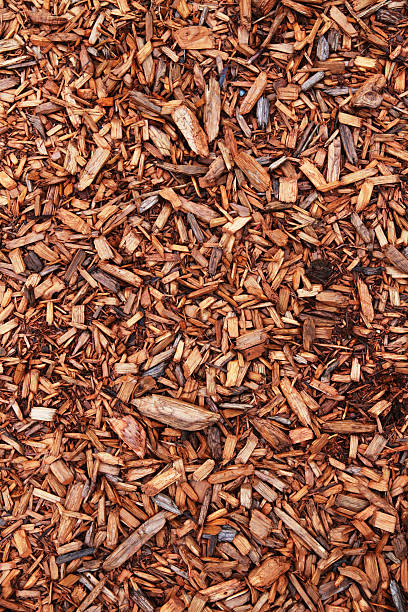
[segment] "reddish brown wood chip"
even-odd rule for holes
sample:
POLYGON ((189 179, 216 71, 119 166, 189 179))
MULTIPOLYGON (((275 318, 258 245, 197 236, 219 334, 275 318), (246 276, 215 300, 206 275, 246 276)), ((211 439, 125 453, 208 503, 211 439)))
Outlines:
POLYGON ((201 26, 190 26, 179 29, 175 32, 174 36, 177 43, 182 49, 212 49, 214 46, 213 40, 211 36, 211 31, 209 28, 201 26))
POLYGON ((249 582, 253 587, 258 588, 270 587, 280 576, 286 573, 290 566, 290 563, 283 557, 270 557, 263 562, 260 566, 252 570, 249 575, 249 582))
POLYGON ((141 458, 143 458, 145 453, 146 439, 146 435, 144 430, 138 422, 134 418, 129 415, 127 415, 121 418, 111 418, 108 422, 119 438, 141 458))
POLYGON ((370 77, 364 83, 356 92, 351 99, 351 103, 356 107, 361 107, 376 108, 380 106, 383 99, 381 92, 387 82, 383 74, 378 74, 370 77))
POLYGON ((264 192, 268 190, 270 185, 270 178, 267 170, 260 165, 250 154, 244 151, 242 151, 234 156, 234 161, 248 179, 249 182, 257 191, 264 192))
POLYGON ((255 80, 245 97, 241 104, 240 111, 242 115, 246 114, 251 111, 263 93, 265 89, 267 82, 267 73, 261 72, 255 80))

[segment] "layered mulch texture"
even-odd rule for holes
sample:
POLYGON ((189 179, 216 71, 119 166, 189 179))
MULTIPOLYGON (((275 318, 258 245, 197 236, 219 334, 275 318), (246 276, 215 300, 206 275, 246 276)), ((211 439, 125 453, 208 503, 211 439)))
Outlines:
POLYGON ((206 612, 213 610, 244 612, 405 612, 408 589, 407 535, 408 525, 408 220, 407 211, 408 149, 408 10, 405 0, 229 0, 198 3, 187 0, 38 0, 0 4, 0 610, 23 612, 206 612))

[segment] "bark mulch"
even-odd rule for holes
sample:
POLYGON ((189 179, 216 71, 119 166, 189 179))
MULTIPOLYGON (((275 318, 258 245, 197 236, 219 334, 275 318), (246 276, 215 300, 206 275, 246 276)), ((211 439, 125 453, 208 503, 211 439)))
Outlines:
POLYGON ((180 611, 292 612, 405 611, 408 591, 407 533, 408 527, 408 227, 407 204, 408 156, 408 9, 405 0, 229 0, 198 3, 187 0, 30 0, 0 4, 0 610, 24 612, 180 611))

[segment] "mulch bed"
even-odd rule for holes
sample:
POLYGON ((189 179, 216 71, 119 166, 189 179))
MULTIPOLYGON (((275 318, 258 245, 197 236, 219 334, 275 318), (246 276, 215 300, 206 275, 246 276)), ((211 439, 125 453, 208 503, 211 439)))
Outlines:
POLYGON ((55 612, 143 611, 328 612, 405 611, 408 591, 408 407, 408 227, 407 204, 408 156, 408 11, 406 1, 372 0, 230 0, 223 2, 105 0, 57 2, 2 2, 0 9, 0 471, 0 610, 55 612))

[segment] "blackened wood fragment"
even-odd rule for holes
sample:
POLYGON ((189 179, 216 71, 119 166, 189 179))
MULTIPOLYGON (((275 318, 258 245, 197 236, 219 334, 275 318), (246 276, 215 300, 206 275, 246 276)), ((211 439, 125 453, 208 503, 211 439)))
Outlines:
POLYGON ((83 557, 90 556, 94 556, 95 549, 91 547, 85 548, 68 553, 63 554, 56 557, 55 560, 56 564, 59 565, 66 563, 69 563, 74 560, 79 559, 83 557))

